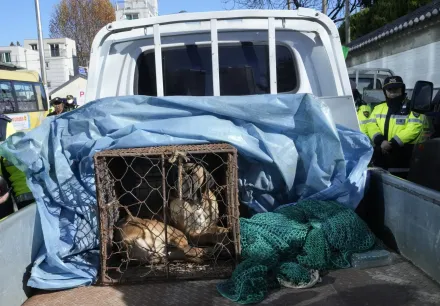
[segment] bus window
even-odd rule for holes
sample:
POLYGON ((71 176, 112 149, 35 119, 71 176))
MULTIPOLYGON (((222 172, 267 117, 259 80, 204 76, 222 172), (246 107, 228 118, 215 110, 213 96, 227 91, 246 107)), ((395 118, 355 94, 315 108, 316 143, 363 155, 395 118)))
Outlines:
POLYGON ((15 104, 15 100, 13 96, 13 92, 11 82, 7 81, 0 81, 0 113, 9 113, 14 112, 15 104))
POLYGON ((37 101, 33 87, 34 86, 30 83, 18 82, 13 82, 17 101, 18 108, 17 112, 30 111, 36 111, 38 110, 37 101))
POLYGON ((47 100, 43 86, 40 84, 34 84, 37 98, 38 105, 38 109, 42 111, 43 110, 47 110, 47 100))

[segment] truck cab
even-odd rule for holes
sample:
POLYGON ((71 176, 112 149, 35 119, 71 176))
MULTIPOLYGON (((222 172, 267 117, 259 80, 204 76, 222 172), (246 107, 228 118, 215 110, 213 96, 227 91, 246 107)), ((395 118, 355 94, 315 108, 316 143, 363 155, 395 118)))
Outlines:
MULTIPOLYGON (((96 36, 92 46, 86 97, 86 102, 108 97, 135 95, 163 96, 180 95, 194 96, 247 95, 287 93, 308 93, 318 97, 326 103, 335 122, 355 130, 359 129, 349 78, 336 25, 325 15, 314 10, 301 8, 295 11, 255 10, 176 14, 145 19, 116 21, 103 28, 96 36)), ((285 289, 274 293, 262 304, 283 305, 302 303, 317 305, 393 304, 398 305, 434 305, 440 303, 440 264, 440 221, 440 192, 398 178, 381 169, 368 169, 369 180, 365 196, 357 210, 358 215, 366 221, 375 234, 396 253, 393 265, 365 270, 349 269, 331 272, 317 287, 299 290, 285 289)), ((54 305, 153 305, 190 304, 209 305, 215 304, 236 305, 217 294, 214 281, 200 281, 107 287, 93 286, 50 292, 28 287, 29 271, 44 242, 39 216, 35 205, 31 205, 0 222, 0 262, 4 263, 1 275, 9 275, 0 280, 0 305, 54 305)))
POLYGON ((382 89, 383 84, 385 79, 390 76, 394 76, 395 74, 391 69, 381 68, 349 68, 348 71, 350 80, 355 82, 358 90, 362 93, 364 89, 382 89))

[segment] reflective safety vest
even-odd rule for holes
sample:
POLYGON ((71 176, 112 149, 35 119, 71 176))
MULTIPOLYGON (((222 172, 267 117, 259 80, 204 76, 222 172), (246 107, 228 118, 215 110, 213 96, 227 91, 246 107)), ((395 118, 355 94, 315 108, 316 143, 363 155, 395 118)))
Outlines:
POLYGON ((3 166, 7 173, 9 182, 11 183, 16 202, 19 203, 35 199, 34 198, 33 195, 27 185, 26 178, 25 174, 16 167, 6 159, 2 158, 2 162, 3 166))
POLYGON ((387 140, 400 146, 407 144, 414 144, 420 141, 420 138, 427 120, 424 115, 412 112, 407 109, 407 103, 403 104, 400 111, 396 114, 392 114, 388 115, 388 106, 385 102, 376 106, 375 107, 370 117, 370 120, 367 125, 368 135, 375 145, 380 145, 383 140, 387 140))
MULTIPOLYGON (((33 195, 27 185, 26 178, 25 174, 16 167, 11 163, 5 159, 6 158, 1 157, 1 165, 0 169, 1 175, 5 177, 9 181, 12 186, 13 193, 14 193, 17 204, 24 201, 28 201, 34 199, 33 195)), ((7 123, 7 125, 3 126, 4 122, 8 122, 0 119, 0 129, 5 128, 6 130, 6 138, 1 140, 4 141, 8 137, 17 132, 11 123, 7 123)))
POLYGON ((358 108, 357 115, 360 127, 360 131, 368 136, 368 132, 367 125, 370 121, 370 116, 372 112, 371 106, 367 105, 362 105, 358 108))

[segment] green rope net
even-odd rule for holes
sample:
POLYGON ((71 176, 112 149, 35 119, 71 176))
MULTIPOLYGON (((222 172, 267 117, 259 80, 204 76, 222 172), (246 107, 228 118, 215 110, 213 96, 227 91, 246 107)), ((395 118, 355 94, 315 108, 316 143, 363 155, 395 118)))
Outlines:
POLYGON ((262 301, 271 290, 278 288, 282 285, 290 287, 302 288, 313 285, 319 277, 319 271, 346 268, 350 267, 350 257, 354 253, 367 251, 375 246, 376 238, 365 223, 358 217, 354 211, 335 202, 315 201, 301 201, 296 205, 288 206, 273 212, 258 214, 249 219, 240 218, 240 229, 242 249, 242 261, 236 268, 231 278, 225 282, 217 285, 217 289, 224 297, 241 304, 257 303, 262 301))

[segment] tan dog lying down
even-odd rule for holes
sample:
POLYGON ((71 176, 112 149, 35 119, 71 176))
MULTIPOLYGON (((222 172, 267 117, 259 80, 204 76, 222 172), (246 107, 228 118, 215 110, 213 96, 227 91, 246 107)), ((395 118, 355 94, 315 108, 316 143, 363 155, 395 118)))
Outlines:
MULTIPOLYGON (((142 219, 135 217, 129 215, 120 221, 116 227, 115 236, 115 241, 121 242, 123 250, 127 251, 129 260, 139 260, 142 264, 147 263, 153 264, 162 263, 165 258, 166 247, 165 240, 165 224, 156 220, 142 219)), ((209 250, 190 246, 186 237, 182 232, 168 224, 167 229, 167 235, 168 245, 176 248, 169 252, 169 260, 176 260, 180 259, 191 262, 198 263, 203 262, 203 258, 207 257, 209 250)))

